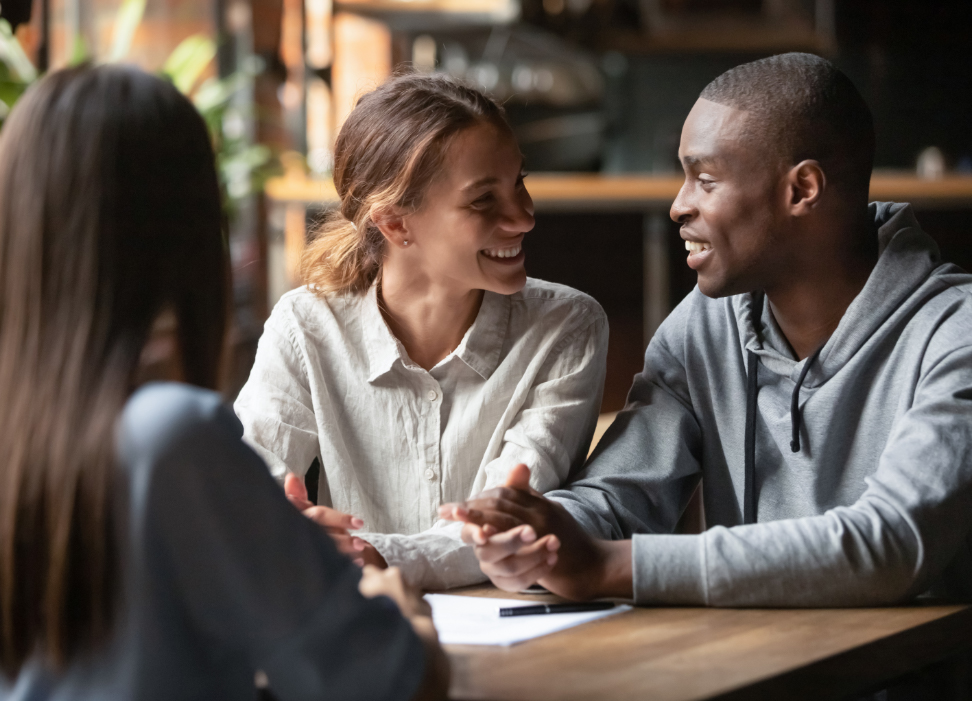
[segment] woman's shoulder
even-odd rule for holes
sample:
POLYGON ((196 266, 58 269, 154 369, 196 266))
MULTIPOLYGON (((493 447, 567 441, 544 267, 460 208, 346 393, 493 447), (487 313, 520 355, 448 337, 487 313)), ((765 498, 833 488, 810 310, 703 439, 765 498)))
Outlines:
POLYGON ((322 293, 310 286, 305 285, 289 291, 280 297, 274 306, 266 324, 280 329, 293 327, 303 329, 336 323, 341 323, 345 320, 358 314, 362 305, 367 302, 367 292, 342 292, 322 293))
POLYGON ((572 318, 581 323, 606 322, 607 318, 600 304, 590 295, 565 285, 527 277, 527 283, 522 290, 510 296, 514 308, 527 315, 548 317, 552 314, 572 318))
POLYGON ((175 452, 182 452, 193 446, 213 445, 220 439, 239 439, 242 435, 242 428, 235 416, 226 406, 218 393, 185 384, 172 382, 153 382, 142 386, 133 393, 124 406, 118 423, 117 436, 118 457, 123 465, 131 469, 138 465, 156 465, 175 452))

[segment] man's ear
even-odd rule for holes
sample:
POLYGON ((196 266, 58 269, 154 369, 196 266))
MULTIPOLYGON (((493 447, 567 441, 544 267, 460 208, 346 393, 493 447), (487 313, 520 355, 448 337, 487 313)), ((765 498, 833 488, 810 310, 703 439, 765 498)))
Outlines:
POLYGON ((407 246, 411 241, 406 220, 405 213, 400 211, 396 208, 393 208, 373 213, 372 218, 373 222, 391 246, 402 247, 407 246))
POLYGON ((820 203, 827 184, 826 176, 818 161, 814 160, 805 160, 792 167, 787 175, 787 181, 789 197, 788 205, 792 216, 805 216, 812 212, 820 203))

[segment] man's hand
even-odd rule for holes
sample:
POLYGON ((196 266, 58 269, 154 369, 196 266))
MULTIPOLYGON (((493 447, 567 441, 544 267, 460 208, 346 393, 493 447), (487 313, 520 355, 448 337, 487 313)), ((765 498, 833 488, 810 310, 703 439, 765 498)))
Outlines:
POLYGON ((602 596, 631 597, 630 541, 611 542, 590 538, 562 505, 543 497, 529 487, 529 468, 519 464, 511 472, 504 487, 490 490, 462 504, 443 505, 440 509, 440 517, 465 522, 462 533, 464 541, 473 545, 483 571, 497 587, 509 591, 516 591, 537 582, 559 595, 576 600, 602 596))
POLYGON ((360 538, 351 535, 348 531, 360 528, 364 525, 361 519, 324 506, 316 506, 309 500, 307 490, 302 478, 292 473, 288 473, 285 479, 284 490, 287 497, 296 508, 326 531, 341 552, 352 559, 358 566, 371 565, 381 568, 387 567, 385 560, 372 545, 360 538))

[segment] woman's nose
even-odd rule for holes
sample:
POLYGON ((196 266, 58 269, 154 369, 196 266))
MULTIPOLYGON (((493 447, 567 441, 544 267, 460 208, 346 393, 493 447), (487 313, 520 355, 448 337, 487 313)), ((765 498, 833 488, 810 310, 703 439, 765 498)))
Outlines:
POLYGON ((502 224, 503 228, 512 231, 519 233, 524 233, 531 230, 535 227, 534 206, 529 194, 525 193, 517 199, 512 204, 503 219, 502 224))

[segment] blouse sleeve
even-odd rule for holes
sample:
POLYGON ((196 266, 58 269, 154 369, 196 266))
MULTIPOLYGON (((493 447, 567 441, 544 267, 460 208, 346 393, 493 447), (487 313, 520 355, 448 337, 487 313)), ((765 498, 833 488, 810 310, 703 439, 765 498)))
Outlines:
MULTIPOLYGON (((580 468, 584 461, 595 427, 603 391, 608 341, 607 320, 600 308, 593 322, 561 340, 551 351, 519 412, 504 434, 500 454, 481 468, 469 496, 502 483, 511 469, 518 463, 525 463, 531 468, 531 485, 541 493, 558 488, 565 482, 571 470, 580 468)), ((363 538, 371 543, 390 565, 399 567, 410 582, 427 589, 444 589, 476 583, 485 580, 471 547, 464 545, 460 538, 461 524, 439 520, 430 529, 415 535, 387 534, 362 534, 363 538)))
POLYGON ((313 403, 303 356, 293 341, 280 311, 275 309, 260 339, 252 370, 234 405, 234 409, 244 428, 244 439, 267 464, 275 478, 282 481, 288 471, 303 476, 319 452, 319 439, 313 403))
POLYGON ((189 626, 211 648, 251 660, 254 670, 264 670, 274 695, 282 701, 302 699, 410 699, 423 675, 424 657, 420 641, 394 605, 383 597, 368 600, 358 593, 359 570, 338 552, 324 533, 289 504, 259 458, 241 440, 240 422, 213 394, 191 391, 177 385, 162 385, 129 403, 122 420, 120 455, 130 469, 134 541, 145 578, 139 590, 178 601, 189 626))

